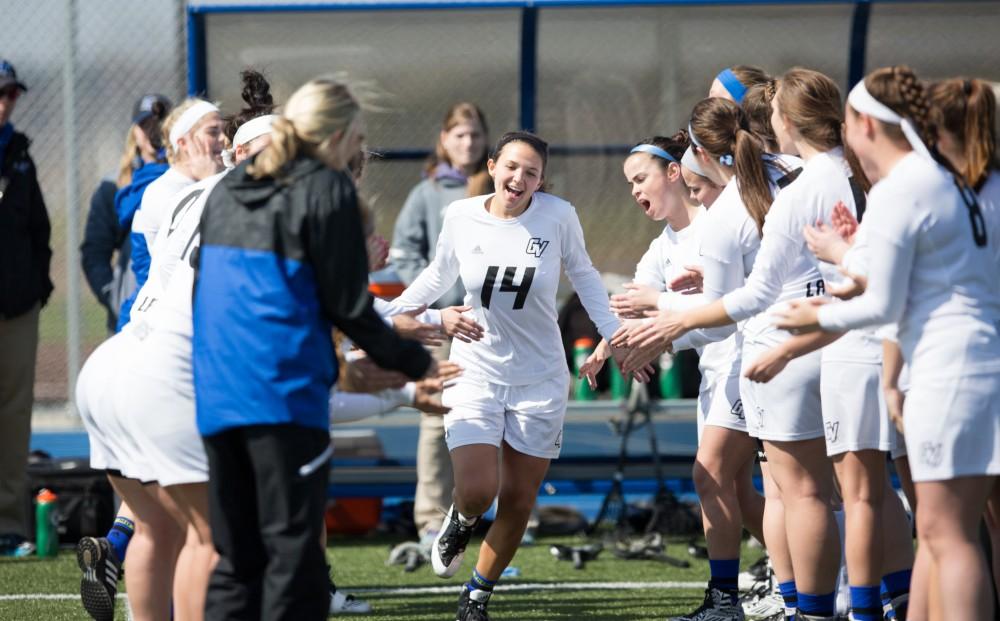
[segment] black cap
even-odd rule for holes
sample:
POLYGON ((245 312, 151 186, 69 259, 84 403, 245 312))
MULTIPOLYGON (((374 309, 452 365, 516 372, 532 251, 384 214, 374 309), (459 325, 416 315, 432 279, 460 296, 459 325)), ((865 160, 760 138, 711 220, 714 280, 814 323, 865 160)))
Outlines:
POLYGON ((164 96, 159 94, 146 94, 137 100, 133 109, 132 121, 136 124, 152 116, 157 116, 161 121, 165 118, 172 106, 171 101, 164 96))
POLYGON ((18 80, 16 71, 13 65, 6 60, 0 58, 0 89, 4 89, 12 85, 15 86, 23 91, 27 91, 27 86, 18 80))

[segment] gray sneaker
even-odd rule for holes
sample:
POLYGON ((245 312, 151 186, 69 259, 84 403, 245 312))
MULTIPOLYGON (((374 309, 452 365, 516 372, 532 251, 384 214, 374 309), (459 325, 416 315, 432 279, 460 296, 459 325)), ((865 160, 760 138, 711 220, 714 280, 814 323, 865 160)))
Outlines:
POLYGON ((745 621, 744 613, 741 607, 730 593, 714 588, 708 588, 705 592, 705 597, 702 605, 691 613, 678 617, 673 617, 670 621, 745 621))

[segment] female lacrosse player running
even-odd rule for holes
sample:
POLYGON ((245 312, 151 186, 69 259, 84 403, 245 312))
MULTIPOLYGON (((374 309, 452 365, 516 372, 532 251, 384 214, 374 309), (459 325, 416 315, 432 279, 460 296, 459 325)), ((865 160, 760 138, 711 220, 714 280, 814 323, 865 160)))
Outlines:
POLYGON ((541 191, 548 157, 548 144, 530 133, 514 132, 502 136, 488 164, 496 192, 455 202, 448 209, 433 261, 397 301, 415 307, 435 300, 460 278, 477 324, 471 335, 454 342, 450 358, 465 369, 464 375, 443 393, 443 404, 452 409, 445 417, 446 436, 455 474, 454 503, 432 548, 433 567, 438 576, 449 577, 458 571, 473 529, 499 492, 498 515, 481 547, 478 563, 459 600, 458 619, 465 621, 487 619, 486 605, 497 581, 518 547, 549 462, 560 454, 569 380, 556 319, 555 298, 560 268, 564 268, 600 333, 609 339, 620 324, 609 309, 607 293, 588 256, 575 209, 567 202, 541 191))
POLYGON ((1000 337, 1000 294, 996 287, 994 270, 983 270, 983 264, 993 265, 996 250, 977 197, 960 178, 951 173, 933 147, 935 139, 929 130, 928 103, 922 86, 910 69, 898 66, 875 71, 853 89, 848 99, 846 137, 870 177, 880 179, 869 196, 868 223, 869 274, 865 293, 842 304, 795 303, 777 315, 777 324, 785 329, 838 331, 898 321, 900 346, 909 368, 911 385, 904 406, 905 433, 918 500, 918 535, 939 566, 938 582, 949 619, 990 619, 994 604, 983 555, 978 544, 978 523, 1000 472, 1000 337))

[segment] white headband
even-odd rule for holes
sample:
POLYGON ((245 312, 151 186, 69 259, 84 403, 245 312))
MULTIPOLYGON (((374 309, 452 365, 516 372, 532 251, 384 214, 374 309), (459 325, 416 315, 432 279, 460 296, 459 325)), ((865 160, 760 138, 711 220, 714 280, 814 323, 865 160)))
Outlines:
POLYGON ((257 117, 246 122, 240 126, 234 136, 233 143, 233 147, 244 145, 261 136, 269 133, 273 122, 278 116, 271 114, 257 117))
POLYGON ((927 147, 910 119, 905 118, 895 112, 870 94, 862 80, 857 83, 850 93, 847 101, 856 111, 867 115, 883 122, 895 125, 899 125, 908 142, 916 153, 928 159, 933 159, 927 147))
POLYGON ((698 163, 697 158, 692 148, 688 146, 681 159, 681 164, 697 175, 708 178, 707 176, 698 163))
POLYGON ((173 148, 177 150, 179 139, 191 130, 198 121, 207 114, 220 112, 218 107, 211 103, 200 99, 199 101, 183 112, 171 128, 169 135, 169 139, 173 148))

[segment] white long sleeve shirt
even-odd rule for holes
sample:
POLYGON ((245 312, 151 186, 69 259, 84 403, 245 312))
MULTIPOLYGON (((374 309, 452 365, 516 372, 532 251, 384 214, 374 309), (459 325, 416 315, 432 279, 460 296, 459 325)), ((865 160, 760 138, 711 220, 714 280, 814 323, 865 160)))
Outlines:
MULTIPOLYGON (((712 302, 743 286, 752 271, 761 242, 756 223, 747 211, 738 191, 738 181, 734 176, 709 210, 701 245, 701 252, 704 270, 703 287, 705 303, 712 302)), ((737 345, 741 348, 745 335, 754 335, 764 330, 770 322, 762 315, 756 315, 734 325, 691 333, 694 347, 705 344, 693 335, 700 334, 712 340, 722 340, 738 328, 737 345)), ((767 169, 770 178, 772 193, 778 195, 781 190, 777 182, 786 172, 802 166, 802 161, 796 157, 784 155, 769 156, 767 169)))
MULTIPOLYGON (((851 171, 840 147, 815 156, 805 163, 798 178, 777 195, 765 219, 761 244, 749 276, 743 286, 726 294, 723 299, 727 314, 736 321, 741 321, 782 305, 789 300, 825 295, 825 283, 828 278, 840 279, 835 267, 818 261, 805 243, 803 228, 818 222, 830 223, 830 216, 836 203, 843 202, 855 215, 857 211, 849 179, 851 171)), ((881 347, 875 340, 862 333, 846 335, 824 353, 825 359, 877 363, 881 360, 881 347)), ((756 344, 771 347, 786 341, 791 336, 787 331, 775 329, 769 322, 755 322, 754 330, 745 330, 744 336, 756 344)))
POLYGON ((150 183, 143 193, 139 208, 134 215, 131 230, 136 233, 141 233, 145 238, 152 257, 153 247, 161 225, 175 206, 174 197, 187 186, 194 184, 196 181, 177 171, 172 165, 165 173, 150 183))
POLYGON ((1000 372, 1000 288, 994 263, 999 239, 988 237, 988 243, 981 247, 975 244, 968 209, 947 170, 913 152, 903 158, 871 191, 864 225, 867 229, 869 271, 866 293, 846 302, 824 306, 818 311, 819 324, 825 329, 839 331, 894 322, 899 322, 899 344, 915 382, 921 377, 956 378, 970 372, 1000 372))
MULTIPOLYGON (((660 296, 658 303, 659 309, 678 312, 705 305, 704 294, 685 295, 668 289, 668 283, 687 270, 685 266, 703 264, 699 252, 707 211, 701 206, 697 215, 688 226, 679 231, 674 231, 668 224, 664 229, 663 233, 651 242, 650 246, 637 265, 634 281, 664 292, 660 296)), ((716 342, 711 342, 697 349, 703 389, 711 386, 719 379, 728 377, 740 371, 740 357, 736 342, 736 336, 734 330, 726 339, 716 342)), ((673 343, 674 352, 687 348, 691 339, 687 334, 673 343)))
POLYGON ((523 385, 536 383, 567 372, 564 351, 557 323, 556 295, 561 269, 565 271, 587 312, 602 336, 609 340, 621 323, 610 310, 607 292, 587 253, 576 209, 569 203, 549 194, 535 193, 527 210, 517 218, 501 219, 488 214, 486 202, 490 195, 469 198, 452 203, 447 211, 433 260, 395 302, 401 306, 412 307, 435 301, 460 278, 466 291, 465 304, 473 307, 472 314, 485 331, 482 340, 470 343, 454 341, 450 358, 465 368, 465 374, 479 376, 490 382, 503 385, 523 385))

